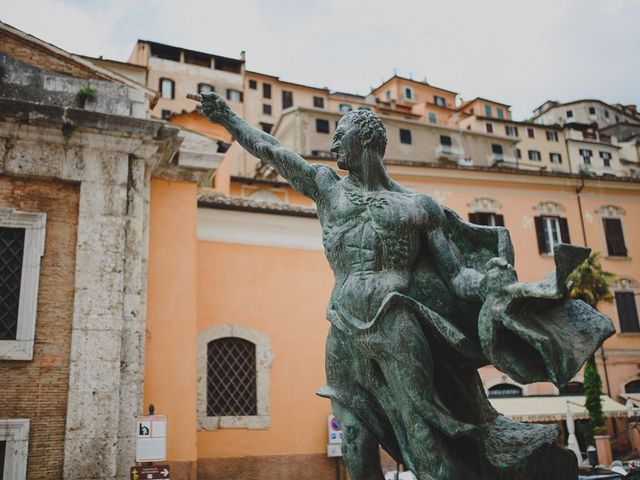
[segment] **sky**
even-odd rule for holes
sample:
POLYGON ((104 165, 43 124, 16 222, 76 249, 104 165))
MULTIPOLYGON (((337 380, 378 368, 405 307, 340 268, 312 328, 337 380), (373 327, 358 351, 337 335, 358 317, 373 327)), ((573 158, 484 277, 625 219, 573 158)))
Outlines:
POLYGON ((640 104, 640 0, 398 0, 392 1, 358 0, 3 0, 0 20, 74 53, 126 61, 137 39, 145 39, 236 58, 245 50, 248 69, 278 76, 284 80, 365 95, 394 73, 458 92, 465 100, 479 96, 512 105, 513 118, 520 120, 530 117, 533 109, 549 99, 567 101, 583 98, 597 98, 611 103, 640 104))

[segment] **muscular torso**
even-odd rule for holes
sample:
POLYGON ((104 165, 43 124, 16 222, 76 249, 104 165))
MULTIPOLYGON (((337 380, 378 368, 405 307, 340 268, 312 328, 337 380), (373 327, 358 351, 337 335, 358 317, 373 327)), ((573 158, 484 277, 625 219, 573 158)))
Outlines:
POLYGON ((412 267, 419 253, 421 242, 425 241, 427 213, 417 200, 425 195, 393 192, 387 190, 367 192, 355 188, 342 180, 335 185, 329 201, 318 209, 323 231, 323 241, 327 258, 335 275, 335 283, 329 308, 333 308, 348 322, 367 322, 372 319, 385 297, 392 292, 406 293, 410 285, 412 267))

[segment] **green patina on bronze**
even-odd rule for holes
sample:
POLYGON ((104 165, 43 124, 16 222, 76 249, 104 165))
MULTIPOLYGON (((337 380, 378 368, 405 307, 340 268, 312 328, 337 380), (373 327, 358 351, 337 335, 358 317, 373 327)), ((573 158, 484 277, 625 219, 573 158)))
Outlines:
POLYGON ((589 255, 588 249, 562 244, 555 249, 556 271, 540 282, 519 283, 514 268, 513 248, 506 228, 470 225, 426 194, 409 192, 391 179, 382 165, 387 138, 381 120, 366 109, 348 113, 339 121, 330 150, 336 154, 338 167, 349 172, 344 178, 327 166, 309 164, 297 154, 284 148, 274 137, 252 127, 233 113, 223 99, 214 93, 190 97, 201 101, 204 116, 224 126, 248 152, 273 166, 297 190, 316 201, 326 255, 336 279, 326 314, 331 326, 326 345, 326 385, 318 393, 330 399, 335 414, 344 431, 343 454, 353 480, 383 480, 378 453, 380 445, 420 480, 529 479, 575 480, 577 474, 576 455, 556 445, 557 426, 525 424, 509 420, 494 410, 486 397, 477 369, 490 363, 519 382, 551 381, 562 386, 576 374, 584 362, 614 330, 611 321, 583 302, 569 299, 566 282, 568 274, 589 255))

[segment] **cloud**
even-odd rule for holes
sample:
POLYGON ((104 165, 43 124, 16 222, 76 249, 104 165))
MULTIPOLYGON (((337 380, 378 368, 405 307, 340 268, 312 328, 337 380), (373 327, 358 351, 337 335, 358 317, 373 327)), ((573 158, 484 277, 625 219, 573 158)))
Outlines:
POLYGON ((640 34, 635 23, 640 16, 640 2, 633 0, 541 0, 534 2, 456 0, 440 1, 397 0, 392 4, 375 0, 187 0, 178 3, 172 0, 93 0, 24 0, 3 6, 2 20, 70 51, 125 60, 138 37, 238 58, 241 50, 246 50, 248 68, 279 76, 287 80, 364 94, 395 71, 460 93, 466 98, 481 96, 512 104, 515 118, 526 118, 532 109, 547 99, 568 100, 593 97, 612 102, 638 103, 637 79, 640 75, 640 34))

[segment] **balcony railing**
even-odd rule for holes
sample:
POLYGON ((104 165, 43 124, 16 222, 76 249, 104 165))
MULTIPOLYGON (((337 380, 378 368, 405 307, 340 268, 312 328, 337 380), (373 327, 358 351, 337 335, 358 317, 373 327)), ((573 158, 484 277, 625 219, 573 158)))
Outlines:
POLYGON ((446 145, 439 145, 435 147, 435 151, 437 158, 442 158, 448 160, 457 161, 464 157, 464 151, 460 148, 455 147, 446 145))
POLYGON ((500 154, 493 153, 488 155, 488 162, 489 166, 499 166, 511 168, 518 168, 518 162, 516 158, 512 155, 500 154))

